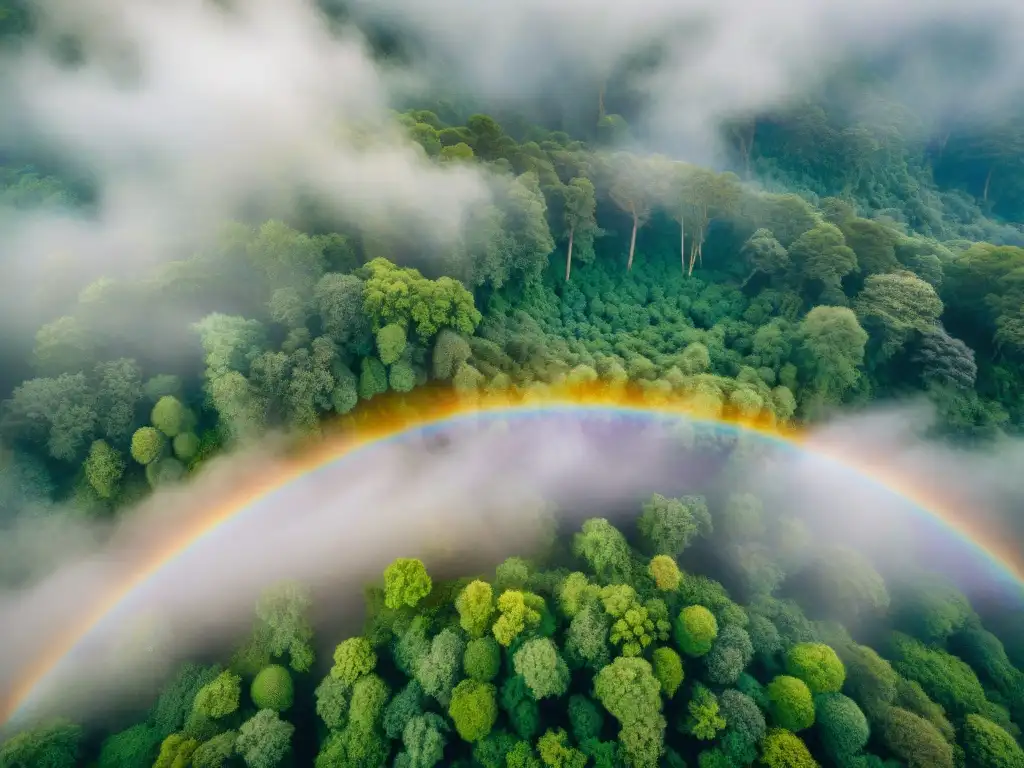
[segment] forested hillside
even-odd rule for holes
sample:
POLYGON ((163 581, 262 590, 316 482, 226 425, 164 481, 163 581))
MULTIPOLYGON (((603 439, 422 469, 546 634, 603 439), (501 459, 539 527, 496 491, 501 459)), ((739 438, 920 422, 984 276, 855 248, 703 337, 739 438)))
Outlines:
MULTIPOLYGON (((114 520, 159 488, 186 482, 211 459, 277 431, 306 438, 385 392, 398 396, 432 383, 461 393, 536 393, 568 384, 626 383, 659 397, 683 398, 711 415, 729 412, 782 425, 804 425, 875 403, 924 398, 936 408, 932 437, 962 445, 991 445, 1024 429, 1024 121, 1009 111, 997 121, 945 120, 927 125, 883 89, 884 71, 833 78, 800 98, 722 123, 716 167, 652 148, 642 131, 644 104, 628 77, 635 61, 610 77, 595 79, 583 110, 479 111, 471 99, 405 98, 386 126, 339 126, 339 138, 370 150, 387 130, 438 178, 481 178, 487 196, 465 207, 455 233, 442 237, 426 223, 354 216, 314 194, 275 215, 228 220, 201 247, 131 271, 106 273, 71 252, 34 264, 33 301, 0 349, 0 525, 5 530, 60 509, 94 520, 114 520)), ((939 580, 890 589, 865 558, 850 551, 828 561, 832 600, 878 618, 875 650, 854 640, 837 615, 780 586, 812 565, 787 563, 756 497, 739 494, 713 511, 703 497, 651 498, 625 536, 604 519, 591 520, 550 553, 503 562, 492 577, 431 581, 420 560, 396 560, 371 593, 366 634, 341 641, 329 669, 313 657, 308 595, 290 584, 263 599, 250 643, 217 666, 186 665, 137 724, 110 736, 60 721, 18 734, 0 746, 0 768, 287 766, 572 766, 769 766, 773 768, 1024 767, 1024 649, 1018 632, 990 633, 963 595, 939 580), (756 544, 764 550, 764 569, 731 594, 717 580, 688 571, 687 548, 756 544)), ((0 229, 39 214, 91 218, 99 206, 95 177, 41 141, 0 147, 0 229)), ((31 3, 0 0, 0 51, 17 51, 36 31, 31 3)), ((376 60, 401 63, 417 47, 392 29, 368 30, 376 60)), ((12 589, 26 577, 0 562, 0 580, 12 589)), ((75 40, 59 40, 59 54, 75 62, 75 40)), ((335 24, 348 18, 331 4, 335 24)))
MULTIPOLYGON (((858 209, 855 198, 825 197, 813 204, 794 192, 765 192, 737 177, 657 156, 603 149, 537 128, 517 141, 486 115, 473 115, 461 126, 447 126, 431 111, 413 111, 397 116, 411 138, 438 164, 483 163, 490 168, 495 200, 472 212, 476 223, 454 248, 440 253, 384 231, 335 233, 297 222, 228 223, 209 248, 160 267, 141 281, 104 277, 84 287, 66 313, 41 325, 27 360, 13 360, 7 371, 28 370, 33 376, 12 386, 0 427, 13 454, 9 470, 103 507, 148 480, 177 477, 224 442, 271 427, 315 428, 319 420, 386 391, 405 392, 429 380, 451 380, 460 389, 544 386, 574 379, 630 380, 646 387, 692 394, 754 414, 767 410, 781 421, 814 419, 834 407, 923 393, 937 403, 944 431, 961 438, 986 438, 1021 428, 1021 272, 1024 249, 1011 245, 936 239, 858 209), (152 341, 161 334, 193 338, 191 353, 169 361, 152 341)), ((12 206, 65 204, 73 195, 58 179, 27 170, 7 172, 3 198, 12 206)))

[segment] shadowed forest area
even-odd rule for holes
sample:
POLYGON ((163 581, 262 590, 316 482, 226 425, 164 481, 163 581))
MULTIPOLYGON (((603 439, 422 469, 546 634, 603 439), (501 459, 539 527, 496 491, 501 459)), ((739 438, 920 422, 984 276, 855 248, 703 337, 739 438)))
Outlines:
MULTIPOLYGON (((376 118, 332 122, 335 140, 380 164, 338 199, 297 181, 286 206, 246 200, 194 248, 147 261, 140 250, 118 266, 75 250, 110 203, 102 169, 17 128, 17 98, 0 140, 0 252, 13 287, 3 297, 13 317, 0 347, 0 537, 52 515, 115 523, 156 492, 186 484, 210 462, 279 432, 305 439, 377 396, 399 397, 427 385, 451 386, 470 403, 477 394, 536 394, 573 384, 635 387, 655 398, 686 400, 707 415, 733 414, 782 426, 808 426, 876 404, 926 401, 934 410, 930 439, 992 451, 1024 432, 1024 110, 1008 102, 994 118, 922 114, 889 91, 889 61, 846 62, 805 93, 719 122, 714 153, 677 153, 650 130, 650 93, 639 85, 665 55, 654 42, 567 96, 519 109, 500 100, 428 89, 394 98, 376 118), (390 184, 419 197, 417 214, 397 198, 369 213, 368 200, 390 184), (58 249, 35 234, 59 231, 72 235, 58 249), (396 179, 398 165, 416 169, 417 184, 396 179)), ((888 585, 866 556, 853 550, 819 552, 786 519, 768 521, 757 496, 739 491, 723 498, 650 496, 628 523, 597 518, 485 573, 433 580, 420 559, 399 557, 368 590, 365 632, 338 640, 332 659, 318 658, 309 590, 289 581, 260 600, 252 634, 230 658, 185 664, 153 698, 150 709, 122 716, 112 729, 60 719, 37 723, 0 743, 0 768, 470 767, 491 768, 679 767, 1024 768, 1024 612, 986 619, 939 573, 888 585), (697 573, 697 548, 745 551, 745 573, 697 573), (867 615, 871 637, 857 635, 867 615)), ((89 60, 93 38, 51 33, 27 0, 0 0, 0 51, 13 58, 37 43, 69 71, 89 60)), ((402 26, 360 16, 361 3, 323 3, 324 29, 361 28, 370 62, 385 72, 413 69, 426 44, 402 26)), ((0 557, 0 587, 13 593, 38 577, 18 557, 0 557)), ((162 159, 140 152, 124 164, 159 167, 162 159)), ((110 63, 130 85, 131 63, 110 63)))

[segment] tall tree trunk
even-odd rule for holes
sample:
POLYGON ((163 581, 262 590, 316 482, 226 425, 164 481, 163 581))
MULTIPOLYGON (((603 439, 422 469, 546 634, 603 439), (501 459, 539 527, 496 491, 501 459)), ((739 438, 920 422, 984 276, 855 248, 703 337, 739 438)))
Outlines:
POLYGON ((634 209, 633 218, 633 226, 628 260, 627 265, 627 272, 631 270, 634 257, 636 240, 638 227, 638 216, 634 209))
POLYGON ((702 267, 702 248, 705 237, 705 228, 709 223, 707 205, 704 205, 702 213, 703 215, 702 222, 703 222, 699 230, 699 233, 697 249, 697 258, 698 262, 702 267))
POLYGON ((686 270, 685 245, 685 220, 683 214, 681 213, 680 221, 681 231, 680 247, 681 259, 681 269, 684 274, 686 270))
POLYGON ((566 282, 568 282, 570 278, 574 231, 574 227, 570 228, 567 250, 565 277, 566 282))
POLYGON ((703 228, 698 229, 697 235, 692 240, 691 250, 689 263, 688 276, 692 274, 694 267, 698 260, 702 258, 701 256, 703 237, 703 228))
POLYGON ((751 120, 749 126, 745 131, 743 127, 733 127, 733 134, 737 140, 738 148, 742 161, 743 165, 744 178, 749 179, 751 175, 751 167, 750 158, 756 134, 757 124, 756 120, 751 120))
POLYGON ((994 169, 994 164, 989 169, 986 178, 983 191, 983 202, 987 202, 989 197, 990 185, 994 169))

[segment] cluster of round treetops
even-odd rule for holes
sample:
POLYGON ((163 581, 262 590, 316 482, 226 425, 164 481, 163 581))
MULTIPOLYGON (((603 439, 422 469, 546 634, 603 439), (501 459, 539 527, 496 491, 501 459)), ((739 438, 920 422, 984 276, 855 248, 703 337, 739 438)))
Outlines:
MULTIPOLYGON (((512 557, 498 565, 493 577, 434 581, 419 558, 398 558, 384 570, 383 585, 369 589, 366 631, 336 645, 325 676, 313 677, 316 659, 309 596, 298 584, 281 584, 259 599, 253 632, 225 667, 188 664, 169 682, 145 721, 107 737, 95 754, 96 768, 192 766, 196 768, 282 768, 311 761, 317 768, 450 765, 468 768, 654 768, 658 766, 805 768, 824 766, 867 768, 1019 768, 1024 762, 1018 723, 1024 712, 1024 676, 958 591, 931 577, 891 594, 868 560, 847 549, 814 552, 792 518, 772 519, 751 494, 734 494, 713 516, 704 497, 668 498, 655 494, 643 506, 633 543, 605 518, 588 519, 572 538, 569 552, 556 548, 536 561, 512 557), (775 595, 774 576, 787 562, 808 611, 874 618, 876 628, 889 626, 879 652, 859 643, 834 619, 811 620, 796 601, 775 595), (678 563, 709 547, 719 552, 740 545, 738 584, 749 600, 739 605, 718 581, 681 570, 678 563), (786 546, 770 544, 778 534, 790 540, 786 546)), ((61 721, 21 733, 0 746, 0 767, 71 768, 88 749, 80 727, 61 721)))

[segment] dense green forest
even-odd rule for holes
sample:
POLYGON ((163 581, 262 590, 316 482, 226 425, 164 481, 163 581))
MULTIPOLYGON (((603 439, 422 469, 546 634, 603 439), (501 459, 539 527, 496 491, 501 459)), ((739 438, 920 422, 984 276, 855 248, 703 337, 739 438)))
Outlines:
MULTIPOLYGON (((484 174, 490 199, 469 210, 456 242, 437 243, 407 227, 345 221, 319 199, 275 219, 225 221, 217 238, 139 277, 110 274, 75 284, 56 261, 40 280, 43 312, 32 339, 5 338, 0 353, 0 532, 68 508, 85 520, 115 521, 156 489, 185 482, 209 460, 276 430, 306 437, 373 398, 447 385, 471 400, 475 393, 538 393, 567 384, 627 383, 656 397, 686 399, 712 414, 729 412, 782 425, 804 425, 875 403, 924 398, 936 408, 932 437, 959 445, 994 444, 1024 431, 1024 121, 1009 113, 997 121, 921 127, 905 105, 878 100, 870 122, 849 113, 843 82, 761 114, 741 116, 721 127, 722 163, 715 169, 646 150, 635 130, 643 104, 615 78, 594 86, 592 113, 531 118, 432 97, 394 111, 392 119, 423 160, 449 173, 470 167, 484 174)), ((651 496, 627 526, 593 518, 541 551, 506 560, 491 574, 432 580, 419 559, 399 558, 369 590, 365 632, 339 641, 332 661, 319 658, 306 588, 289 582, 264 595, 250 640, 218 665, 185 664, 145 711, 114 734, 62 720, 41 723, 0 743, 0 768, 270 768, 296 766, 524 768, 653 767, 1024 768, 1024 638, 1012 616, 990 627, 958 590, 935 576, 889 585, 862 554, 846 550, 794 558, 785 524, 768 520, 755 496, 739 492, 724 500, 651 496), (693 551, 733 546, 757 553, 744 575, 698 574, 693 551), (868 615, 871 636, 855 635, 868 615)), ((38 148, 0 146, 0 226, 28 212, 94 213, 97 191, 87 172, 38 148)), ((34 30, 28 2, 0 0, 0 50, 16 47, 34 30)), ((378 30, 378 55, 402 58, 401 42, 378 30)), ((26 577, 0 562, 0 586, 16 588, 26 577)))
POLYGON ((260 598, 250 638, 220 665, 184 664, 138 723, 104 737, 65 721, 52 721, 15 736, 0 751, 4 766, 250 766, 510 766, 667 766, 805 768, 821 765, 873 768, 1007 768, 1024 764, 1020 735, 1024 650, 1019 632, 1005 645, 983 625, 964 596, 942 580, 926 577, 890 589, 868 560, 852 550, 794 546, 792 525, 765 514, 757 497, 737 492, 712 510, 704 496, 649 497, 627 537, 605 518, 594 518, 537 557, 505 559, 489 577, 434 581, 418 558, 398 558, 385 569, 382 583, 369 588, 366 632, 341 640, 325 663, 316 657, 310 595, 298 584, 283 583, 260 598), (746 601, 739 604, 719 581, 679 569, 698 549, 747 547, 747 566, 733 576, 746 601), (856 640, 839 622, 874 619, 875 649, 856 640), (775 593, 788 574, 801 585, 784 598, 775 593))

